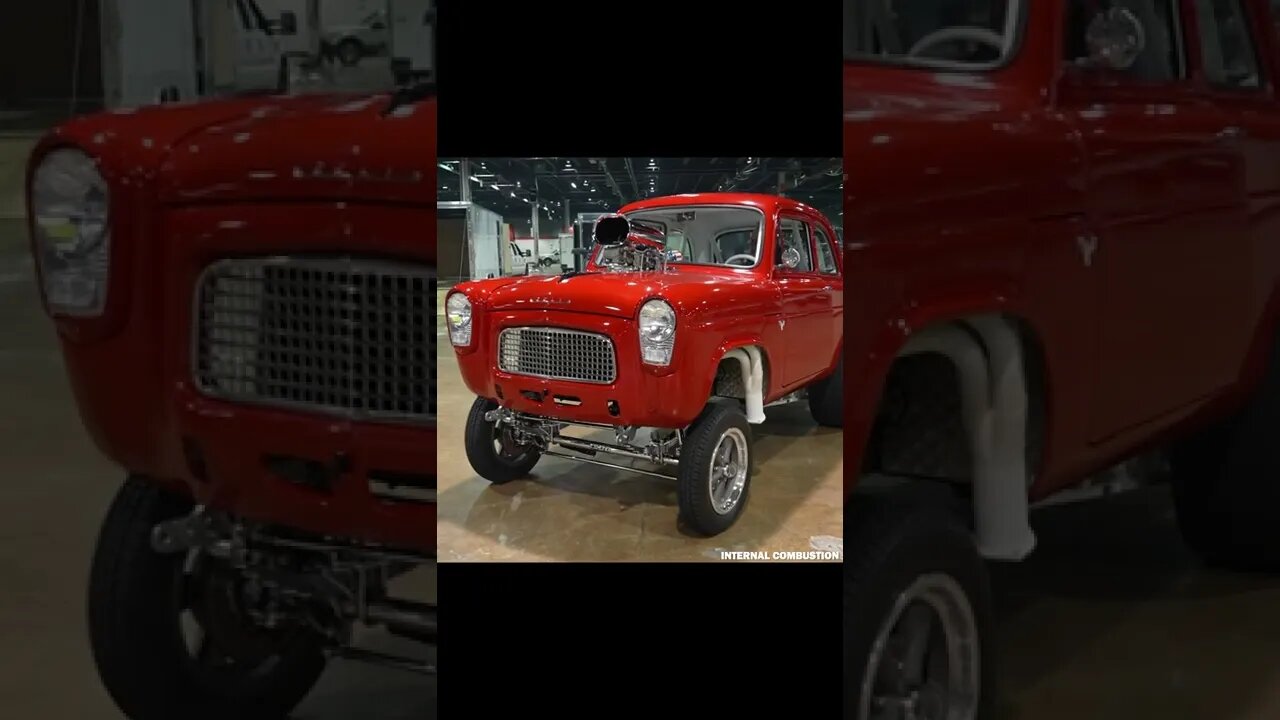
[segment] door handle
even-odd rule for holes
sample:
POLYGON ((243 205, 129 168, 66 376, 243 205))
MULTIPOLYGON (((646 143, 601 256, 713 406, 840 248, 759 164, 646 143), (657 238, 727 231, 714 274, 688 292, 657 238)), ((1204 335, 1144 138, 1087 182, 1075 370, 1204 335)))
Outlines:
POLYGON ((1243 128, 1238 126, 1229 126, 1222 129, 1217 135, 1218 140, 1222 142, 1229 143, 1236 142, 1244 138, 1247 134, 1243 128))

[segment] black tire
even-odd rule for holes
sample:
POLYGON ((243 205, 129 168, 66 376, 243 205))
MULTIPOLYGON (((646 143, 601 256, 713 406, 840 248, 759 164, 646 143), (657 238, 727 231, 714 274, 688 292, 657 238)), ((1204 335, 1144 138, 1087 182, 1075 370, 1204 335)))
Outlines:
MULTIPOLYGON (((991 641, 991 607, 988 574, 967 528, 958 519, 955 512, 941 503, 889 497, 866 497, 858 495, 845 510, 844 619, 845 720, 861 720, 862 689, 874 645, 900 599, 906 597, 909 590, 939 582, 967 604, 976 651, 976 674, 968 675, 977 689, 976 714, 968 717, 989 718, 994 704, 991 641)), ((933 620, 933 635, 926 633, 925 638, 947 637, 936 635, 937 619, 933 620)), ((953 717, 936 711, 927 717, 953 717)), ((883 684, 874 686, 876 695, 885 690, 883 684)), ((881 662, 880 668, 899 667, 881 662)), ((876 682, 883 683, 886 676, 881 675, 876 682)))
POLYGON ((678 472, 678 503, 680 520, 692 532, 705 536, 719 535, 733 525, 747 504, 754 464, 749 425, 743 412, 735 401, 714 401, 709 403, 687 433, 682 447, 678 472), (726 451, 721 439, 733 444, 729 451, 735 478, 740 478, 741 486, 736 495, 730 490, 724 497, 726 505, 731 498, 733 502, 721 510, 717 510, 713 485, 712 458, 717 450, 726 451), (742 452, 746 455, 745 477, 740 477, 742 452))
POLYGON ((485 420, 485 413, 498 407, 495 401, 484 398, 476 398, 469 413, 465 429, 465 448, 467 457, 473 469, 483 478, 494 484, 503 484, 527 477, 540 458, 540 453, 535 447, 522 446, 519 454, 500 453, 495 446, 496 441, 494 424, 485 420))
POLYGON ((192 502, 141 479, 131 478, 122 486, 105 519, 92 562, 88 601, 88 624, 93 657, 103 684, 119 708, 132 720, 251 718, 257 720, 284 718, 309 693, 327 663, 319 641, 291 642, 275 664, 253 678, 218 676, 219 671, 202 667, 189 653, 180 623, 185 558, 184 554, 162 555, 151 550, 151 530, 157 523, 188 514, 192 502))
POLYGON ((1275 522, 1275 508, 1280 505, 1280 387, 1280 344, 1273 350, 1267 374, 1252 400, 1239 414, 1176 445, 1171 454, 1171 481, 1179 525, 1187 544, 1212 564, 1240 570, 1280 571, 1280 523, 1275 522))
POLYGON ((344 66, 351 67, 359 64, 365 55, 365 50, 364 46, 360 41, 353 38, 346 38, 337 47, 337 56, 339 60, 344 66))
POLYGON ((831 375, 811 385, 808 391, 808 401, 812 417, 822 426, 837 428, 843 427, 844 411, 844 397, 843 382, 844 376, 842 352, 835 369, 831 375))

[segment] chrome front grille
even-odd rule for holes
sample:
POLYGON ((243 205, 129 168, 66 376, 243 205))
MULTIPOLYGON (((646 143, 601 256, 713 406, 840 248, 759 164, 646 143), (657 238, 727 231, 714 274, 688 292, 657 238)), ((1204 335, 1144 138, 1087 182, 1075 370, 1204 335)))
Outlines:
POLYGON ((195 382, 204 394, 229 400, 308 410, 358 419, 433 421, 436 413, 436 357, 435 272, 427 266, 364 260, 285 257, 225 260, 210 265, 201 276, 196 288, 193 352, 195 382))
POLYGON ((600 334, 550 327, 520 327, 504 329, 499 335, 498 367, 505 372, 553 379, 602 384, 612 383, 616 378, 615 352, 611 338, 600 334))

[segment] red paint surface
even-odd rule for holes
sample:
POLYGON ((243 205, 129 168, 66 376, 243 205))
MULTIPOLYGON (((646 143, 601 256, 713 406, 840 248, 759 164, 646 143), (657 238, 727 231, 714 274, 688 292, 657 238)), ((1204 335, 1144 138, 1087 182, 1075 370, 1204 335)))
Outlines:
MULTIPOLYGON (((1060 62, 1066 0, 1030 3, 1020 51, 1009 65, 991 72, 949 73, 848 62, 844 69, 845 251, 850 300, 846 326, 846 492, 852 491, 887 370, 909 336, 927 327, 969 314, 1001 312, 1028 326, 1046 372, 1047 433, 1045 451, 1032 496, 1042 497, 1149 446, 1168 440, 1236 409, 1258 380, 1280 306, 1280 118, 1274 84, 1250 93, 1211 89, 1198 70, 1200 53, 1193 3, 1182 3, 1191 78, 1158 86, 1142 86, 1120 77, 1082 74, 1060 62), (1084 234, 1100 241, 1091 266, 1086 266, 1077 239, 1084 234), (1246 132, 1239 142, 1223 142, 1221 132, 1238 126, 1246 132)), ((1253 23, 1265 76, 1280 77, 1273 23, 1253 23)), ((1267 2, 1248 2, 1255 20, 1268 18, 1267 2)))
POLYGON ((836 237, 827 219, 809 206, 777 196, 728 193, 705 193, 649 199, 622 207, 622 213, 675 205, 736 205, 758 208, 764 212, 763 260, 751 269, 672 263, 666 273, 601 273, 589 262, 587 274, 564 278, 553 276, 490 279, 457 284, 453 291, 465 293, 473 305, 471 346, 456 349, 464 382, 475 395, 497 400, 496 384, 503 388, 502 404, 519 411, 571 420, 669 428, 684 427, 693 421, 706 404, 719 361, 728 350, 748 345, 760 346, 768 361, 766 403, 825 376, 834 367, 842 339, 844 305, 842 276, 790 271, 772 266, 778 217, 787 213, 820 227, 829 238, 836 237), (562 327, 606 334, 612 338, 617 352, 617 380, 609 386, 510 375, 497 369, 496 348, 498 334, 503 328, 530 325, 562 327), (641 304, 653 298, 665 299, 677 313, 677 331, 672 362, 665 368, 641 363, 636 318, 641 304), (581 397, 582 406, 568 407, 521 397, 520 389, 581 397), (621 411, 616 417, 608 413, 607 400, 617 400, 621 411))
POLYGON ((436 107, 434 98, 386 115, 387 97, 328 96, 295 98, 258 98, 102 114, 78 119, 52 131, 33 152, 32 166, 51 148, 74 144, 95 157, 112 188, 112 265, 106 313, 95 320, 56 319, 70 380, 85 426, 101 450, 126 470, 187 490, 200 501, 257 520, 319 533, 435 551, 435 505, 393 505, 371 497, 364 479, 368 470, 435 474, 436 428, 363 423, 305 413, 238 405, 202 397, 192 386, 190 356, 191 310, 196 276, 209 261, 232 256, 324 252, 376 256, 435 264, 435 149, 436 107), (262 460, 269 453, 324 460, 345 452, 352 462, 332 496, 303 489, 265 472, 262 460), (201 446, 208 471, 208 482, 196 480, 183 453, 184 437, 201 446))

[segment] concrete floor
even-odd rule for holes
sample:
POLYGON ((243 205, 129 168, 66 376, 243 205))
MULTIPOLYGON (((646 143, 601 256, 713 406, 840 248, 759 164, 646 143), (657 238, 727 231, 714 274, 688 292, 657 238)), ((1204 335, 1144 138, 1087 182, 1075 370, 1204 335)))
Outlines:
MULTIPOLYGON (((441 432, 438 448, 439 517, 437 534, 441 561, 720 561, 719 551, 799 551, 840 549, 842 542, 842 432, 817 426, 804 402, 767 409, 768 422, 752 428, 756 464, 747 508, 733 528, 714 538, 696 538, 678 531, 675 482, 546 456, 539 461, 532 478, 495 487, 475 474, 464 455, 462 428, 475 397, 463 386, 454 353, 441 329, 438 348, 438 409, 441 432)), ((612 440, 609 430, 583 436, 612 440)))
MULTIPOLYGON (((0 668, 0 706, 8 717, 84 718, 90 720, 120 718, 97 679, 87 643, 84 602, 91 550, 106 508, 122 478, 122 471, 100 456, 80 427, 52 330, 40 309, 21 220, 0 220, 0 468, 5 481, 0 482, 0 668)), ((319 686, 297 711, 296 720, 336 720, 357 717, 381 720, 428 720, 436 717, 436 679, 338 661, 328 669, 319 686)), ((428 600, 435 598, 434 571, 405 578, 398 594, 428 600)), ((369 633, 365 644, 375 649, 415 651, 380 633, 369 633)))
POLYGON ((1032 515, 1040 546, 1024 564, 992 566, 997 619, 1000 719, 1075 720, 1082 718, 1145 718, 1213 720, 1272 720, 1280 716, 1280 578, 1208 570, 1181 542, 1166 486, 1155 486, 1108 500, 1045 508, 1032 515))

